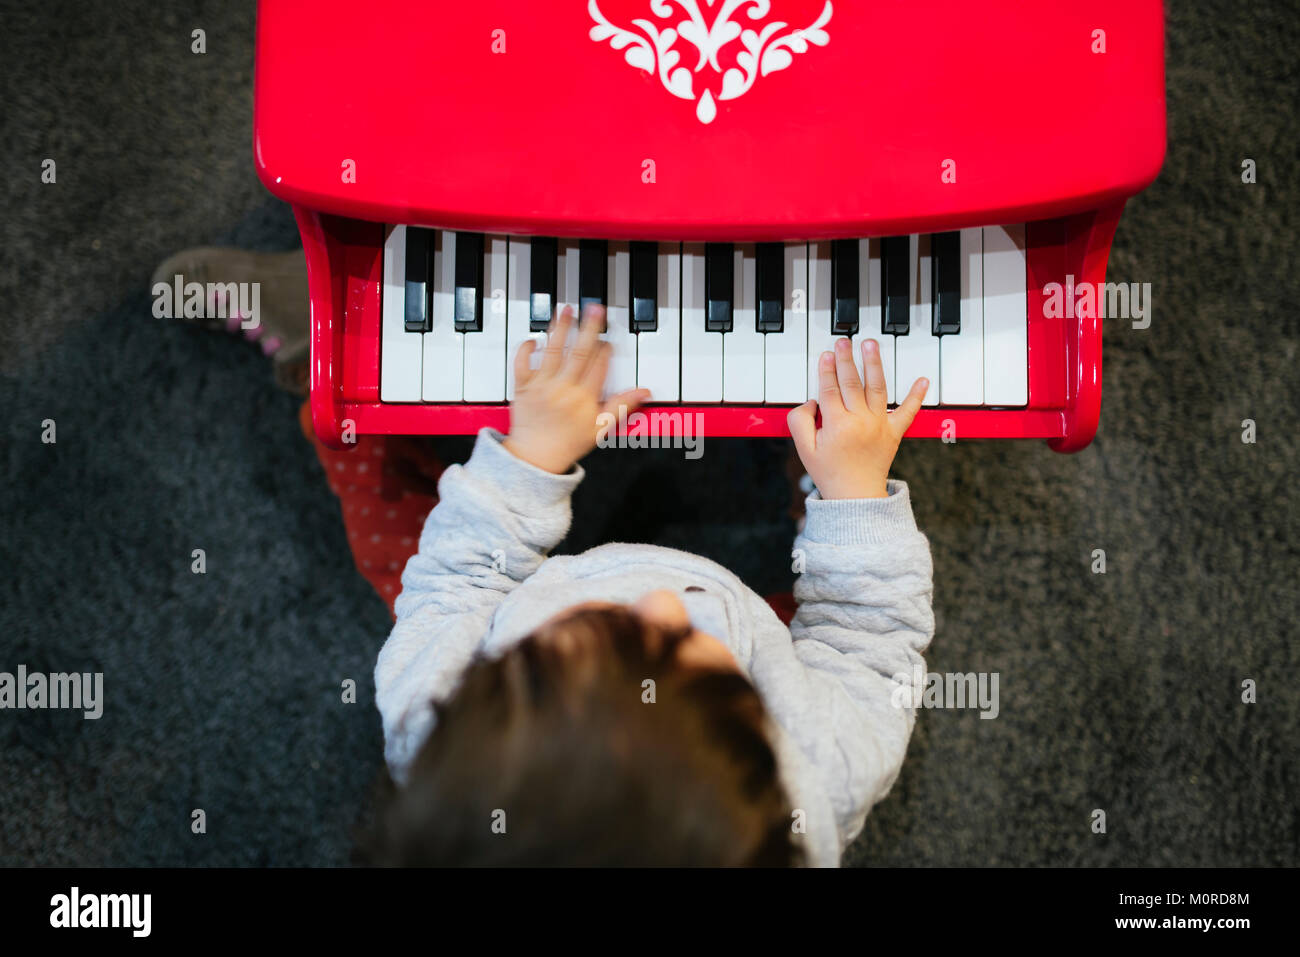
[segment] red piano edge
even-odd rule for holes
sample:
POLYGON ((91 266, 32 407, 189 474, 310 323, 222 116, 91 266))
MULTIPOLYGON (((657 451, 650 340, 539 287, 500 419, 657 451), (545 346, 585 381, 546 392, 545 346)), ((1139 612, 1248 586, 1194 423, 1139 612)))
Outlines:
MULTIPOLYGON (((382 224, 336 217, 295 204, 294 212, 304 244, 311 301, 310 403, 313 425, 320 439, 333 449, 348 448, 350 437, 367 434, 472 434, 485 425, 507 431, 510 412, 505 404, 383 404, 378 401, 380 330, 379 278, 383 239, 382 224)), ((1044 284, 1073 275, 1075 284, 1103 284, 1111 244, 1124 203, 1120 201, 1097 210, 1029 225, 1030 397, 1027 409, 923 408, 906 434, 908 438, 941 438, 947 433, 959 440, 1041 438, 1058 452, 1075 452, 1089 445, 1096 432, 1100 416, 1102 330, 1101 317, 1044 318, 1044 284), (1064 353, 1064 364, 1042 361, 1042 354, 1064 353)), ((682 419, 653 418, 656 412, 671 416, 700 415, 694 435, 706 437, 785 437, 788 406, 697 406, 668 404, 646 406, 646 415, 618 433, 643 436, 654 424, 660 436, 676 434, 682 419)))

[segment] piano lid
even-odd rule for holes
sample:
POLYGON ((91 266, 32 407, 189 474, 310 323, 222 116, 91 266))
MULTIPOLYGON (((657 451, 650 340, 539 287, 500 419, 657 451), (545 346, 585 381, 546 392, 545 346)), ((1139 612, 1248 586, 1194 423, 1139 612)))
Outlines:
POLYGON ((429 2, 425 0, 260 0, 257 44, 254 147, 258 175, 273 194, 313 209, 363 219, 487 231, 640 239, 792 240, 903 233, 1062 216, 1132 195, 1155 179, 1165 148, 1163 25, 1160 0, 1096 0, 1087 4, 1028 4, 1020 0, 878 0, 612 0, 429 2))

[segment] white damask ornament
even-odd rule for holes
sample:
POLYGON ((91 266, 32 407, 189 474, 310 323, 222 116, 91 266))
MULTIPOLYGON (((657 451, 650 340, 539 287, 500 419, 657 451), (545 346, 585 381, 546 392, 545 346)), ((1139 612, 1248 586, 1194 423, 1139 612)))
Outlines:
POLYGON ((612 49, 623 50, 626 63, 657 75, 664 88, 674 96, 696 102, 696 116, 704 125, 712 122, 718 114, 714 96, 706 86, 697 94, 694 75, 707 67, 723 76, 717 99, 730 101, 746 93, 758 78, 788 68, 794 61, 794 54, 807 52, 809 45, 824 46, 830 41, 824 27, 831 20, 832 4, 828 1, 819 17, 809 26, 792 30, 785 21, 765 21, 771 9, 771 0, 703 0, 709 9, 720 3, 720 10, 708 24, 697 0, 650 0, 649 9, 658 22, 636 18, 631 24, 636 30, 613 25, 599 9, 598 0, 589 0, 588 11, 595 23, 589 34, 593 42, 609 41, 612 49), (692 69, 680 63, 681 55, 672 48, 680 38, 694 45, 700 57, 692 69), (719 52, 738 40, 743 49, 736 55, 736 65, 723 71, 719 63, 719 52), (732 19, 743 11, 755 27, 746 29, 732 19), (674 26, 665 23, 676 15, 685 16, 674 26))

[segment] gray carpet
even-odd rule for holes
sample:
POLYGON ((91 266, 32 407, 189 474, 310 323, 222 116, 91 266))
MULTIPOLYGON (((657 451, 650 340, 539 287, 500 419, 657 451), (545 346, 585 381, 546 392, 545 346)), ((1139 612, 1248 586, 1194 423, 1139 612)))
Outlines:
MULTIPOLYGON (((0 56, 5 74, 0 282, 0 407, 6 409, 0 545, 0 670, 105 671, 108 705, 99 722, 60 712, 0 712, 0 864, 346 864, 355 823, 367 817, 382 741, 368 677, 388 624, 385 609, 352 568, 335 503, 295 420, 295 401, 275 389, 255 347, 151 317, 146 280, 155 262, 177 247, 220 241, 276 250, 296 244, 292 218, 255 181, 250 153, 253 4, 122 2, 109 5, 4 3, 0 56), (357 705, 340 703, 340 683, 351 677, 361 688, 357 705), (189 54, 192 28, 207 30, 207 56, 189 54), (40 162, 57 159, 57 184, 40 184, 40 162), (206 549, 207 575, 190 573, 193 548, 206 549), (57 421, 57 444, 40 443, 41 420, 57 421), (192 809, 207 811, 207 834, 190 833, 192 809)), ((1105 330, 1106 380, 1101 435, 1083 454, 1061 457, 1040 444, 908 443, 896 462, 934 547, 938 633, 928 664, 937 672, 998 671, 1002 714, 990 722, 957 710, 923 712, 900 780, 845 859, 855 865, 1296 865, 1298 758, 1297 415, 1296 56, 1300 35, 1294 4, 1173 3, 1168 35, 1169 155, 1159 182, 1129 205, 1116 238, 1110 278, 1154 284, 1155 318, 1146 332, 1112 321, 1105 330), (1239 183, 1242 158, 1258 161, 1258 184, 1239 183), (1257 421, 1258 443, 1240 442, 1242 419, 1257 421), (1107 574, 1089 572, 1094 548, 1107 551, 1107 574), (1090 831, 1094 808, 1107 811, 1107 834, 1090 831), (1243 680, 1257 682, 1258 703, 1241 703, 1243 680)), ((789 539, 779 443, 714 441, 697 464, 667 452, 608 452, 592 457, 567 552, 617 536, 696 549, 733 567, 761 592, 789 587, 789 539)), ((1080 132, 1081 148, 1119 149, 1096 130, 1080 132)), ((465 454, 464 441, 442 442, 447 458, 465 454)))

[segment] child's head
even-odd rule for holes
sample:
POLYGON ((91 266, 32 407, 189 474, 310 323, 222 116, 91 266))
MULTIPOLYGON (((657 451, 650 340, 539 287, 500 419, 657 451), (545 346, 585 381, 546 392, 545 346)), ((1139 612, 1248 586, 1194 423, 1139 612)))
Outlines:
POLYGON ((436 708, 437 726, 412 763, 408 782, 382 814, 378 856, 380 863, 422 865, 785 865, 797 863, 789 804, 780 784, 760 698, 721 642, 692 628, 680 603, 673 594, 659 591, 632 605, 581 604, 551 619, 500 658, 475 662, 452 699, 436 708))

